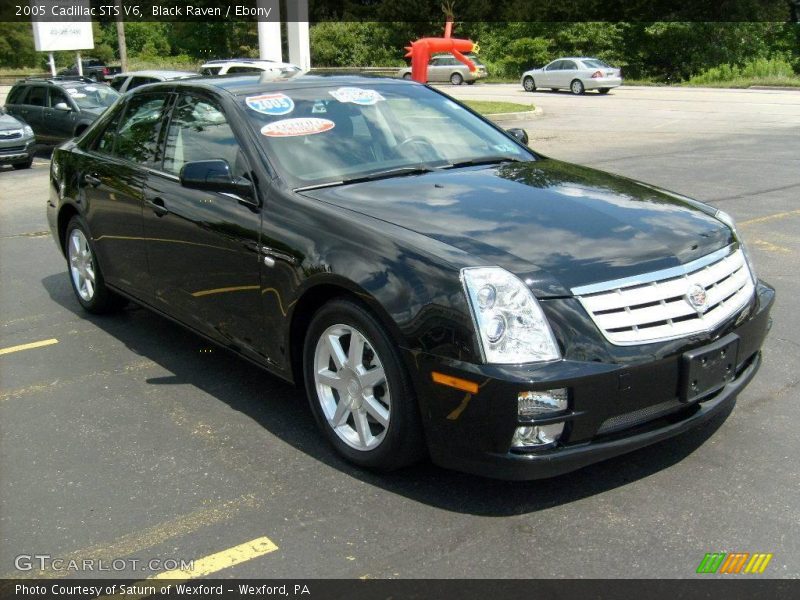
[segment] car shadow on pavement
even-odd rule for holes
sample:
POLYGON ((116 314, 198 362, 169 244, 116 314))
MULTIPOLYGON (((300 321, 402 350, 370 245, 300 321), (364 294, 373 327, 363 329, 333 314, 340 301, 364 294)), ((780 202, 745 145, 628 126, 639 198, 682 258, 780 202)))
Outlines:
POLYGON ((229 352, 215 346, 180 326, 133 303, 117 315, 95 316, 84 312, 76 302, 65 272, 43 278, 42 284, 54 302, 120 341, 133 352, 156 363, 172 375, 146 379, 146 385, 164 385, 162 394, 168 395, 172 384, 187 384, 244 414, 273 435, 310 457, 353 478, 422 503, 454 512, 487 516, 504 516, 525 514, 572 502, 640 480, 682 461, 704 443, 723 423, 730 411, 725 412, 697 429, 637 451, 551 479, 523 482, 499 481, 446 470, 425 461, 417 465, 388 474, 375 473, 357 468, 339 458, 316 428, 304 392, 229 352))

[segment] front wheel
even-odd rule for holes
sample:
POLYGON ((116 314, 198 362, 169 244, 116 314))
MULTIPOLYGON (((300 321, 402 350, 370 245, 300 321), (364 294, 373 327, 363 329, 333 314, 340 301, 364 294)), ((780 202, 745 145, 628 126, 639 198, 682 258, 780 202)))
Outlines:
POLYGON ((20 170, 29 169, 32 165, 33 161, 32 157, 30 160, 26 161, 27 162, 13 164, 13 168, 16 170, 20 170))
POLYGON ((108 289, 97 261, 88 228, 82 218, 76 215, 70 221, 66 229, 65 253, 67 258, 71 285, 77 299, 83 308, 89 312, 97 314, 107 313, 120 308, 126 304, 126 300, 108 289))
POLYGON ((425 452, 420 420, 412 387, 393 343, 377 320, 360 306, 347 300, 335 300, 320 309, 311 321, 304 345, 304 378, 311 408, 318 425, 334 448, 349 461, 363 467, 386 471, 396 469, 416 462, 425 452))
POLYGON ((576 79, 571 82, 570 91, 575 95, 580 95, 584 94, 585 90, 583 83, 580 80, 576 79))
POLYGON ((463 76, 459 73, 455 73, 451 74, 450 79, 451 84, 457 86, 462 84, 464 80, 463 81, 463 76))
POLYGON ((407 81, 412 79, 412 74, 410 73, 405 73, 402 77, 403 79, 407 81))
POLYGON ((523 87, 525 91, 530 92, 536 92, 536 86, 533 77, 529 76, 524 78, 523 83, 523 87))

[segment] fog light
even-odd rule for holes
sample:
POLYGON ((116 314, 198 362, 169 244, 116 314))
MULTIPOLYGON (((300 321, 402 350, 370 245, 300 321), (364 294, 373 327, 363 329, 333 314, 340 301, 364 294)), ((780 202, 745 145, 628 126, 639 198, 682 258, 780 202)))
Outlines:
POLYGON ((520 392, 518 395, 518 412, 519 416, 529 417, 552 412, 562 411, 567 409, 567 400, 568 396, 567 389, 552 389, 554 390, 520 392))
POLYGON ((564 422, 551 424, 535 426, 525 426, 517 428, 512 439, 512 448, 539 448, 553 444, 558 441, 564 429, 564 422))

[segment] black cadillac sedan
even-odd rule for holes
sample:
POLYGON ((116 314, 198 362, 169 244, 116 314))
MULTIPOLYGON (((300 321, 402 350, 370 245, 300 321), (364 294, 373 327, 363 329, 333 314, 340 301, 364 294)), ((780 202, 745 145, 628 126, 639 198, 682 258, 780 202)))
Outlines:
POLYGON ((301 76, 278 81, 251 76, 174 81, 144 86, 122 98, 79 138, 61 145, 53 154, 47 215, 78 302, 89 312, 107 312, 130 299, 174 320, 286 380, 305 387, 318 426, 339 453, 362 467, 387 470, 407 465, 426 455, 445 467, 501 478, 530 479, 556 475, 676 435, 728 410, 759 367, 775 291, 758 280, 731 217, 705 204, 635 181, 550 159, 528 149, 523 131, 505 132, 442 93, 412 82, 358 77, 301 76))

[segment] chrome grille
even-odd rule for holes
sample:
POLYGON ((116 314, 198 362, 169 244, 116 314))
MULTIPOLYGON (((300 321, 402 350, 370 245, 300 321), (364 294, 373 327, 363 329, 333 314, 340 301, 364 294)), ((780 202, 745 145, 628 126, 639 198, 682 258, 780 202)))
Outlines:
POLYGON ((682 266, 618 280, 574 288, 572 290, 608 341, 616 345, 632 345, 670 340, 714 329, 745 306, 753 296, 755 287, 742 250, 735 246, 730 246, 707 256, 682 266))

